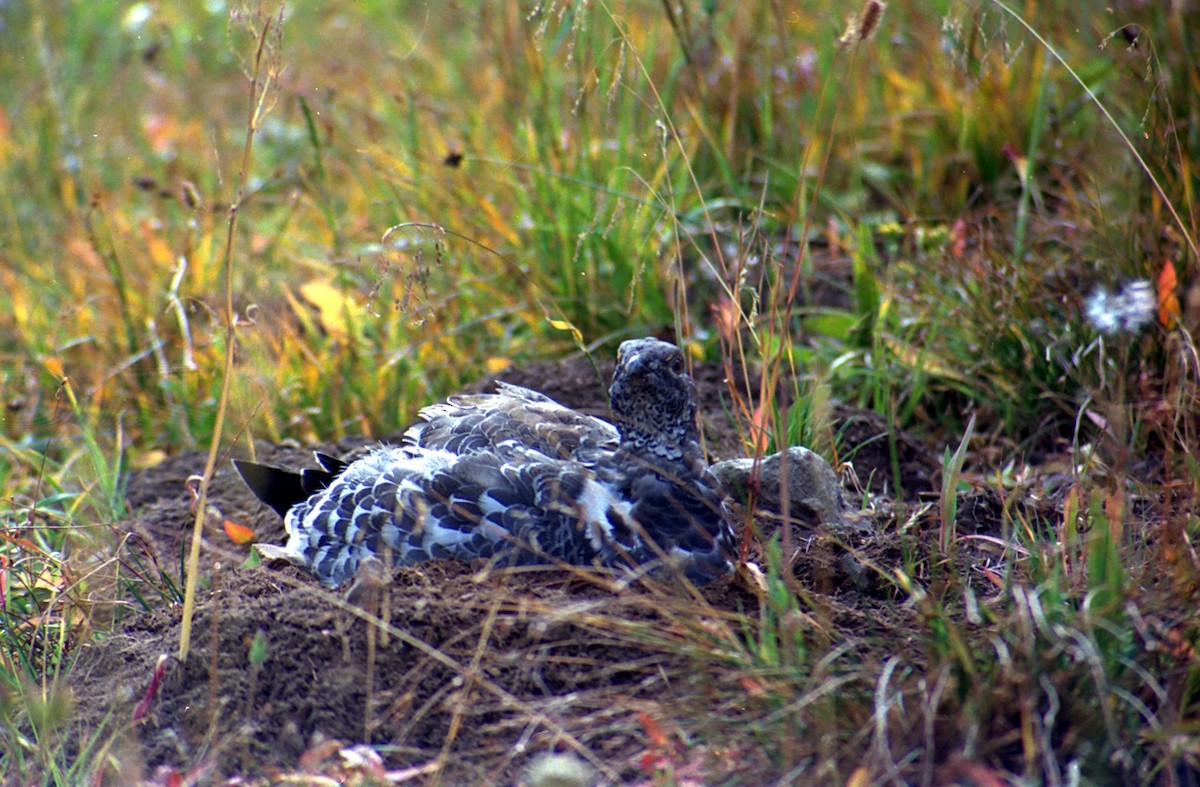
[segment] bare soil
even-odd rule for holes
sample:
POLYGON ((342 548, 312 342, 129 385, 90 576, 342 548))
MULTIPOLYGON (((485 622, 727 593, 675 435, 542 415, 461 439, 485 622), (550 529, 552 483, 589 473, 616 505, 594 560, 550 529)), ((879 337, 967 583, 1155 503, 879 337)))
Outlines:
MULTIPOLYGON (((512 784, 539 752, 566 752, 588 761, 608 783, 644 777, 661 749, 700 739, 716 718, 736 729, 747 710, 731 674, 710 672, 715 657, 692 650, 708 631, 715 650, 744 636, 742 621, 759 616, 760 598, 743 576, 718 582, 693 597, 685 589, 642 584, 619 589, 586 573, 547 569, 482 573, 480 568, 445 560, 398 570, 383 587, 362 586, 332 593, 297 568, 281 565, 242 567, 250 547, 234 545, 219 527, 224 518, 254 528, 257 540, 278 543, 284 534, 278 517, 255 500, 226 463, 209 491, 213 513, 205 543, 204 573, 188 660, 178 662, 181 610, 171 599, 153 600, 150 580, 138 586, 148 611, 127 614, 113 633, 80 649, 71 674, 80 744, 90 735, 113 737, 122 780, 169 767, 221 776, 333 771, 341 749, 367 741, 384 755, 386 768, 426 768, 421 779, 449 784, 512 784), (150 689, 155 665, 166 654, 165 673, 145 716, 134 722, 135 710, 150 689), (368 613, 390 622, 390 631, 364 622, 368 613)), ((841 632, 827 632, 831 639, 897 632, 912 613, 895 604, 892 587, 878 576, 901 559, 887 503, 878 507, 879 534, 849 543, 826 534, 797 531, 784 538, 798 583, 823 605, 841 632)), ((127 494, 132 517, 119 525, 125 565, 179 582, 180 565, 194 516, 186 479, 203 470, 204 456, 189 452, 132 475, 127 494)), ((535 388, 572 407, 604 415, 606 367, 595 369, 584 358, 508 370, 498 378, 535 388)), ((844 408, 837 412, 860 479, 886 479, 892 473, 885 425, 873 415, 844 408)), ((741 455, 741 441, 729 418, 724 372, 717 366, 697 369, 708 448, 714 459, 741 455)), ((725 751, 689 748, 709 779, 768 774, 779 765, 754 747, 725 751)), ((937 464, 929 450, 903 435, 897 442, 906 495, 934 490, 937 464)), ((312 462, 309 448, 259 444, 256 459, 288 466, 312 462)), ((1000 506, 985 499, 968 507, 980 532, 999 532, 1000 506)), ((346 456, 366 442, 351 440, 319 449, 346 456)), ((753 538, 749 557, 765 564, 753 538)))

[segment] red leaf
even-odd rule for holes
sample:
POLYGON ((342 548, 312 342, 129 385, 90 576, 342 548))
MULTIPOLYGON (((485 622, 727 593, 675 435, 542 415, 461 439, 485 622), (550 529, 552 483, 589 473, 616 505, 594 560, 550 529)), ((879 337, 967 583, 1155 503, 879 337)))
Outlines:
POLYGON ((1176 294, 1177 278, 1174 266, 1171 262, 1166 261, 1160 273, 1157 282, 1158 317, 1161 324, 1168 329, 1173 328, 1181 315, 1181 308, 1179 300, 1176 294))
POLYGON ((660 749, 665 749, 668 743, 666 735, 656 720, 647 713, 643 711, 637 714, 639 722, 642 724, 651 745, 660 749))
POLYGON ((960 217, 953 223, 950 233, 950 246, 952 257, 961 258, 965 256, 967 243, 967 225, 964 219, 960 217))
POLYGON ((655 773, 664 759, 657 752, 647 751, 636 757, 636 765, 642 772, 651 775, 655 773))
POLYGON ((751 696, 761 696, 766 692, 765 688, 759 682, 748 676, 739 677, 739 682, 744 690, 751 696))
POLYGON ((245 526, 233 522, 229 520, 224 520, 223 525, 226 534, 231 541, 238 545, 246 545, 252 543, 255 534, 253 530, 245 526))

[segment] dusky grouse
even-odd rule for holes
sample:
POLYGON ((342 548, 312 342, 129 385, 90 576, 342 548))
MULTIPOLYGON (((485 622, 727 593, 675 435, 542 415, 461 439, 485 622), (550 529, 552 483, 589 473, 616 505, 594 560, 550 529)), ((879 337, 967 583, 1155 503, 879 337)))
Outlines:
POLYGON ((569 409, 535 391, 501 382, 493 394, 461 395, 424 409, 399 446, 379 446, 350 464, 318 453, 321 468, 293 472, 235 459, 239 473, 256 496, 283 516, 289 537, 286 547, 273 551, 309 569, 333 587, 352 577, 363 559, 374 556, 398 566, 440 557, 487 558, 499 565, 558 563, 601 566, 624 571, 647 565, 674 565, 694 582, 705 582, 731 570, 732 530, 717 480, 709 473, 699 444, 695 392, 679 348, 661 340, 647 338, 621 344, 610 391, 614 424, 569 409))

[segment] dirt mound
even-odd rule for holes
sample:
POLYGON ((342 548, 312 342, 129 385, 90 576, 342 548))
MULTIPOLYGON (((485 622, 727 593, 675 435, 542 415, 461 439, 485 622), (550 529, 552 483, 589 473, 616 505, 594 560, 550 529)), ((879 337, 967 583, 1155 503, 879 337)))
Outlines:
MULTIPOLYGON (((370 593, 330 593, 290 566, 237 571, 217 576, 215 592, 197 609, 193 654, 185 664, 171 658, 150 714, 125 736, 149 765, 214 762, 220 772, 251 773, 274 766, 292 768, 325 740, 347 746, 360 741, 375 743, 397 764, 418 765, 448 754, 442 773, 452 783, 482 783, 502 775, 507 782, 537 751, 575 751, 614 778, 629 774, 635 754, 645 748, 636 714, 661 709, 698 689, 704 678, 679 680, 693 672, 692 659, 675 649, 669 610, 684 604, 633 589, 615 593, 558 570, 480 575, 452 560, 398 570, 392 582, 373 599, 370 593), (391 622, 390 631, 372 630, 362 619, 364 608, 391 622)), ((173 654, 179 642, 179 611, 170 609, 136 617, 123 630, 81 653, 72 677, 77 696, 92 698, 96 711, 112 706, 117 720, 127 721, 143 697, 160 654, 173 654)), ((711 590, 709 625, 721 625, 722 611, 754 605, 753 597, 730 586, 711 590)))
MULTIPOLYGON (((611 782, 638 774, 649 748, 691 736, 690 707, 698 724, 730 696, 736 672, 710 674, 714 650, 739 648, 761 602, 744 578, 721 581, 693 596, 685 588, 643 584, 622 588, 587 574, 546 568, 500 572, 443 560, 396 571, 389 582, 331 592, 290 566, 239 568, 249 549, 232 545, 219 528, 223 518, 251 526, 259 541, 280 542, 282 525, 226 468, 217 475, 209 493, 213 512, 203 565, 207 567, 186 664, 174 659, 180 636, 180 608, 168 598, 150 612, 129 616, 114 633, 82 649, 71 676, 80 735, 112 736, 124 779, 161 765, 209 768, 215 773, 257 773, 313 767, 344 745, 371 742, 393 767, 435 766, 446 783, 511 783, 538 752, 569 752, 587 761, 611 782), (165 675, 147 715, 135 724, 133 717, 162 655, 167 654, 165 675), (367 617, 381 618, 388 626, 370 626, 367 617)), ((887 587, 872 572, 898 559, 896 544, 885 538, 865 539, 852 549, 832 539, 799 532, 787 539, 798 582, 820 594, 846 637, 896 625, 887 587)), ((131 476, 124 560, 177 581, 194 504, 185 481, 204 466, 203 454, 182 455, 131 476)), ((500 378, 538 388, 573 407, 603 413, 604 392, 589 362, 578 360, 500 374, 500 378)), ((709 422, 728 425, 709 439, 715 455, 734 453, 737 437, 721 404, 723 381, 719 369, 702 369, 697 375, 709 422)), ((762 752, 744 752, 705 764, 708 774, 771 770, 762 752)), ((307 448, 257 445, 257 460, 289 466, 312 461, 307 448)), ((364 445, 361 439, 319 448, 343 457, 364 445)), ((724 718, 732 724, 745 708, 730 706, 724 718)))

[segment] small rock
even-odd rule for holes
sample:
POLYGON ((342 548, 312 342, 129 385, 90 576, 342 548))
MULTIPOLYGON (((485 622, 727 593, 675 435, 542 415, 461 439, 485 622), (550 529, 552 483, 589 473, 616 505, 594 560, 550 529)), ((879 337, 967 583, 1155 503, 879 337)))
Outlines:
MULTIPOLYGON (((785 507, 790 517, 814 528, 823 525, 838 531, 871 529, 864 522, 848 522, 840 486, 835 472, 821 456, 804 447, 794 447, 762 459, 757 485, 756 505, 771 512, 783 514, 785 507)), ((710 468, 728 494, 743 504, 748 501, 754 460, 749 457, 718 462, 710 468)))
POLYGON ((529 764, 524 775, 523 784, 529 787, 593 787, 597 782, 597 775, 591 765, 570 754, 545 753, 540 755, 529 764))

